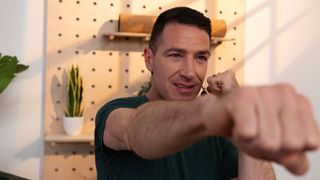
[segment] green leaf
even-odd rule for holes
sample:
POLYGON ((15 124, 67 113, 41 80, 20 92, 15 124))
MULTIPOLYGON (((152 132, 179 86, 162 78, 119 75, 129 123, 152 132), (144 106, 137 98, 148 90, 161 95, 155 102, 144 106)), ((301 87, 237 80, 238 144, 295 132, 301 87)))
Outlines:
POLYGON ((21 64, 19 64, 16 66, 16 70, 15 73, 19 73, 24 71, 29 68, 29 66, 21 64))
POLYGON ((0 60, 1 63, 0 68, 0 77, 12 77, 14 74, 16 70, 16 65, 17 67, 18 62, 16 58, 14 58, 7 56, 3 56, 0 60))
POLYGON ((6 87, 7 87, 14 77, 0 77, 0 93, 2 93, 6 87))

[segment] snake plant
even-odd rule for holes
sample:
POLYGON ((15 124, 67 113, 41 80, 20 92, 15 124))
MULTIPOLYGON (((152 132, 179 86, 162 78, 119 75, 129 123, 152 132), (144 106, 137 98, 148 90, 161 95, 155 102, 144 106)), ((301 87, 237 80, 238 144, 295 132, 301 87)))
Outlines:
POLYGON ((81 109, 81 105, 83 96, 83 89, 82 78, 79 71, 79 67, 77 66, 72 65, 71 68, 68 69, 68 76, 67 81, 68 79, 67 86, 67 111, 65 112, 65 116, 68 117, 81 117, 83 114, 83 109, 81 109))

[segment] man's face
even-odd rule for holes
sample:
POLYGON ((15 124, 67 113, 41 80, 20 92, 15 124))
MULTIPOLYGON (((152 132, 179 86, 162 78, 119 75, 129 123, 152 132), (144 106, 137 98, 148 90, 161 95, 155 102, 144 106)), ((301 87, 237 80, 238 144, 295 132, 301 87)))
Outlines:
POLYGON ((210 42, 208 34, 205 31, 193 26, 174 23, 167 24, 158 40, 157 50, 155 54, 149 49, 145 49, 145 60, 148 69, 153 72, 152 79, 152 86, 147 96, 152 99, 181 100, 187 100, 194 99, 198 94, 200 90, 207 71, 207 64, 210 54, 209 50, 210 42))

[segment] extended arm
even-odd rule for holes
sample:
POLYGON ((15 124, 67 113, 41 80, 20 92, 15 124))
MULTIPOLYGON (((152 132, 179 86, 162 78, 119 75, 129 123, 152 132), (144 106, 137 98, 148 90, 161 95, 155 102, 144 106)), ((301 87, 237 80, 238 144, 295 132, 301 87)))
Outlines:
MULTIPOLYGON (((111 148, 117 150, 121 150, 125 149, 132 150, 141 156, 148 159, 153 159, 166 156, 175 153, 208 136, 209 134, 204 123, 205 116, 203 116, 203 108, 205 108, 208 99, 213 99, 210 101, 215 101, 215 97, 208 95, 208 96, 199 98, 193 101, 164 101, 150 102, 143 105, 136 109, 118 109, 112 112, 108 118, 105 128, 104 135, 104 143, 111 148)), ((217 126, 217 135, 221 135, 223 131, 217 126)), ((212 112, 217 110, 217 114, 221 107, 217 105, 216 108, 212 108, 212 112)), ((223 125, 222 121, 220 124, 223 125)))
MULTIPOLYGON (((309 150, 317 149, 319 145, 319 131, 315 122, 310 103, 305 97, 300 95, 289 85, 281 85, 258 87, 247 87, 237 88, 218 98, 211 95, 207 95, 192 101, 177 102, 151 102, 144 105, 135 110, 123 109, 118 109, 112 112, 108 118, 104 133, 104 141, 105 145, 116 150, 129 149, 134 151, 141 156, 145 158, 152 159, 169 155, 175 153, 199 140, 209 136, 221 136, 230 137, 240 151, 256 158, 274 161, 285 166, 287 169, 296 174, 303 174, 307 169, 308 165, 305 153, 309 150)), ((241 174, 247 174, 246 171, 241 174)))

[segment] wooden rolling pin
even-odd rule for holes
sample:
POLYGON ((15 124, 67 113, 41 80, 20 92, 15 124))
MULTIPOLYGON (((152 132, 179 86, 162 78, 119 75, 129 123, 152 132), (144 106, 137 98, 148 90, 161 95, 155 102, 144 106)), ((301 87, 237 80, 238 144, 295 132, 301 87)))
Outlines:
MULTIPOLYGON (((153 25, 156 20, 156 16, 139 15, 131 14, 120 14, 119 17, 119 22, 118 31, 120 32, 141 33, 151 33, 153 25)), ((224 20, 211 19, 212 31, 212 37, 218 37, 222 38, 226 35, 227 28, 226 24, 224 20)))

